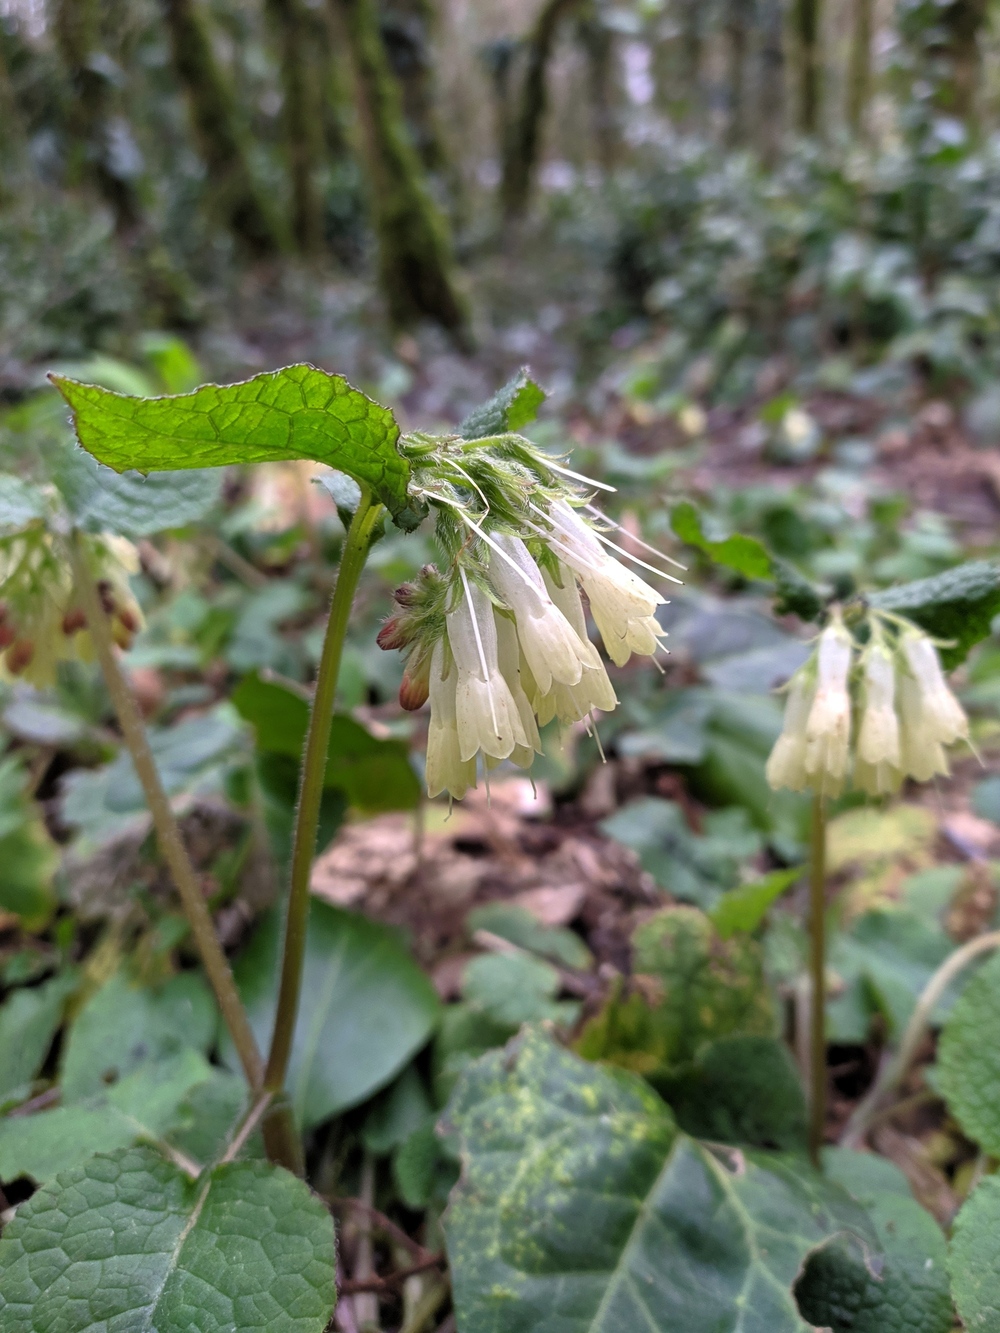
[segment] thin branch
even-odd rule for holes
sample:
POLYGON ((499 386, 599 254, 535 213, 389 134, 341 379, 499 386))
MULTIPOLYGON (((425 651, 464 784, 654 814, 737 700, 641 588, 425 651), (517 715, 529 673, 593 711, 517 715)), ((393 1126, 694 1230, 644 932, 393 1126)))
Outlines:
POLYGON ((374 1275, 365 1279, 344 1279, 338 1288, 341 1295, 364 1293, 392 1292, 412 1276, 420 1274, 434 1268, 442 1267, 446 1261, 445 1254, 432 1254, 422 1261, 406 1268, 397 1270, 385 1276, 374 1275))
POLYGON ((840 1140, 842 1147, 855 1148, 861 1144, 888 1098, 901 1085, 923 1039, 933 1011, 952 982, 965 967, 979 955, 1000 947, 1000 931, 992 931, 971 940, 951 954, 930 978, 921 995, 908 1024, 896 1056, 883 1065, 871 1089, 855 1109, 840 1140))
POLYGON ((77 588, 102 672, 129 753, 146 798, 161 851, 172 877, 208 977, 250 1086, 259 1087, 263 1078, 263 1064, 245 1009, 238 995, 229 965, 216 936, 213 923, 154 760, 139 707, 117 659, 110 626, 97 589, 82 536, 75 532, 68 543, 77 588))
POLYGON ((234 1160, 250 1138, 262 1119, 273 1099, 274 1094, 269 1091, 264 1091, 256 1100, 248 1112, 244 1120, 221 1159, 222 1163, 228 1163, 234 1160))
POLYGON ((326 1197, 326 1202, 332 1209, 342 1211, 348 1209, 365 1213, 378 1229, 410 1252, 420 1263, 431 1257, 431 1252, 407 1234, 399 1225, 378 1209, 362 1200, 349 1197, 326 1197))

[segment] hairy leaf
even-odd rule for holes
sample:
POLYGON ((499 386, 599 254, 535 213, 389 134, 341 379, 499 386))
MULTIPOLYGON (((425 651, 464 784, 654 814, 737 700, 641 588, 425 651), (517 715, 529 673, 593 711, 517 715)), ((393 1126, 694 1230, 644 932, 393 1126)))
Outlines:
POLYGON ((1000 1176, 993 1175, 982 1180, 962 1207, 955 1221, 948 1254, 948 1265, 955 1303, 966 1328, 981 1333, 993 1333, 1000 1325, 1000 1246, 996 1243, 1000 1231, 1000 1176))
POLYGON ((530 378, 527 367, 523 367, 489 400, 472 411, 459 426, 459 434, 466 440, 478 439, 511 432, 516 432, 535 418, 539 407, 545 398, 545 392, 530 378))
POLYGON ((81 448, 68 446, 48 452, 50 472, 76 522, 88 530, 110 530, 135 539, 201 521, 218 504, 223 478, 220 470, 195 470, 182 473, 158 471, 145 474, 132 470, 120 473, 101 465, 81 448))
MULTIPOLYGON (((362 917, 314 900, 311 905, 301 1003, 294 1037, 288 1085, 293 1107, 302 1126, 308 1129, 336 1113, 361 1102, 386 1085, 429 1039, 439 1016, 439 1002, 430 981, 410 957, 393 932, 362 917)), ((270 1038, 277 995, 281 925, 277 915, 270 915, 257 930, 235 967, 236 978, 258 1040, 264 1046, 270 1038)))
POLYGON ((769 580, 773 577, 771 555, 758 539, 738 534, 734 534, 720 541, 710 540, 704 533, 699 513, 692 503, 684 501, 674 507, 671 513, 671 526, 680 540, 702 551, 718 563, 750 579, 769 580))
POLYGON ((80 1102, 32 1114, 0 1120, 0 1179, 7 1181, 26 1175, 38 1182, 46 1181, 64 1170, 77 1166, 94 1153, 124 1148, 144 1139, 156 1139, 184 1123, 181 1107, 193 1087, 209 1079, 213 1072, 204 1057, 190 1048, 165 1059, 140 1065, 134 1072, 102 1092, 80 1102))
POLYGON ((589 1066, 530 1029, 506 1049, 485 1055, 463 1075, 445 1116, 460 1138, 463 1170, 445 1219, 457 1321, 464 1333, 677 1333, 720 1333, 807 1333, 790 1289, 806 1257, 831 1237, 848 1229, 874 1240, 862 1210, 840 1189, 792 1158, 707 1148, 677 1131, 668 1109, 642 1081, 626 1073, 589 1066))
POLYGON ((129 397, 57 376, 52 379, 72 409, 79 442, 99 461, 120 472, 133 469, 143 472, 298 459, 315 459, 345 472, 370 487, 374 496, 395 516, 407 509, 408 464, 397 448, 399 429, 391 412, 349 385, 345 379, 302 363, 226 386, 204 385, 190 393, 162 398, 129 397))
POLYGON ((335 1303, 334 1229, 329 1213, 301 1181, 282 1169, 259 1162, 222 1165, 193 1182, 151 1148, 137 1147, 97 1156, 61 1174, 22 1205, 0 1241, 0 1321, 6 1333, 86 1333, 127 1329, 131 1333, 250 1333, 323 1333, 335 1303))
POLYGON ((966 1135, 992 1156, 1000 1156, 1000 1050, 996 1041, 984 1039, 984 1034, 1000 1032, 1000 955, 996 955, 970 980, 955 1004, 944 1026, 938 1046, 935 1084, 966 1135))
POLYGON ((875 608, 897 613, 913 621, 934 637, 950 642, 950 646, 940 649, 941 662, 949 670, 960 664, 975 644, 989 635, 992 621, 1000 611, 1000 564, 984 561, 966 563, 940 574, 868 595, 868 602, 875 608))

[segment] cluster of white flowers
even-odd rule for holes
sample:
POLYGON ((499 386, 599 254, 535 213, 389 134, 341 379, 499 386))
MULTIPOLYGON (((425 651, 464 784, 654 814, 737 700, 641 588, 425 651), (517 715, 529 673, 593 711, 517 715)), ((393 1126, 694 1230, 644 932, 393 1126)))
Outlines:
MULTIPOLYGON (((59 662, 75 659, 92 661, 94 652, 86 620, 63 553, 57 547, 58 539, 43 525, 37 522, 0 542, 0 676, 20 678, 40 689, 53 685, 59 662)), ((125 539, 109 533, 87 538, 101 602, 110 621, 114 640, 126 650, 143 624, 143 615, 129 585, 129 575, 138 571, 139 563, 135 548, 125 539)))
POLYGON ((772 788, 811 789, 821 796, 839 796, 850 778, 856 788, 875 796, 896 792, 907 776, 922 782, 949 771, 945 747, 969 737, 968 719, 944 678, 935 642, 910 621, 875 612, 866 620, 867 642, 861 647, 836 611, 819 637, 816 651, 789 683, 783 729, 767 763, 767 779, 772 788))
POLYGON ((396 593, 397 609, 378 635, 381 647, 405 649, 409 655, 400 696, 404 707, 417 708, 429 697, 431 709, 426 768, 428 792, 461 798, 476 782, 480 756, 487 770, 506 759, 527 768, 540 748, 539 727, 557 717, 562 723, 588 722, 596 711, 611 711, 618 702, 606 670, 588 634, 581 588, 609 655, 616 664, 625 665, 632 653, 653 655, 666 635, 654 614, 665 598, 606 550, 607 535, 562 497, 549 497, 547 506, 533 505, 521 537, 499 528, 489 533, 477 524, 472 541, 464 545, 448 578, 430 566, 396 593))

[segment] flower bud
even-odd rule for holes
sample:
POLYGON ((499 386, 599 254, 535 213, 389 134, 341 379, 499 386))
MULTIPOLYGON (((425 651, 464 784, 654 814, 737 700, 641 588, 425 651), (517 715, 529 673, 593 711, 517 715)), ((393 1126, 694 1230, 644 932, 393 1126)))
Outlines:
POLYGON ((431 652, 423 651, 412 655, 406 665, 403 674, 399 692, 399 703, 406 711, 415 711, 422 707, 429 697, 431 652))
POLYGON ((794 791, 802 791, 810 784, 805 766, 807 745, 806 730, 816 690, 816 675, 814 663, 809 662, 793 676, 787 687, 787 699, 782 732, 775 744, 767 762, 766 771, 767 780, 772 789, 788 788, 794 791))
POLYGON ((855 782, 858 787, 872 795, 882 795, 896 792, 903 781, 899 722, 895 711, 896 673, 892 652, 880 639, 876 638, 871 644, 865 656, 864 694, 864 710, 858 737, 855 782))
POLYGON ((66 637, 70 637, 86 627, 87 621, 85 612, 80 608, 72 608, 64 614, 62 621, 62 632, 66 637))
POLYGON ((805 770, 810 785, 817 794, 835 796, 841 792, 849 768, 851 721, 851 704, 848 689, 848 679, 852 660, 853 640, 836 613, 820 637, 816 658, 817 666, 817 685, 806 728, 805 770))
POLYGON ((30 665, 35 654, 35 644, 30 638, 21 638, 16 640, 8 650, 5 657, 5 665, 12 675, 18 675, 30 665))
POLYGON ((408 627, 400 616, 392 616, 384 622, 376 637, 376 642, 381 649, 388 651, 402 649, 412 642, 412 627, 408 627))

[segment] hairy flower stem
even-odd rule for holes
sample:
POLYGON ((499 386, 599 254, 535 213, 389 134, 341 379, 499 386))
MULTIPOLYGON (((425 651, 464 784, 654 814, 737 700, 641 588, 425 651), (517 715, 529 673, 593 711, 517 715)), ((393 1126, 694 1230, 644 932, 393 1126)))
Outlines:
POLYGON ((261 1088, 264 1073, 263 1062, 224 953, 216 937, 213 923, 155 764, 140 710, 115 654, 111 626, 104 611, 80 534, 74 533, 69 544, 76 585, 87 620, 87 626, 96 649, 98 660, 125 742, 149 807, 159 846, 175 884, 203 964, 249 1084, 255 1089, 261 1088))
POLYGON ((826 946, 825 937, 826 815, 824 797, 816 795, 813 800, 810 843, 810 874, 809 917, 811 998, 810 1005, 809 1082, 810 1093, 809 1142, 810 1156, 814 1166, 820 1167, 825 1128, 827 1088, 826 1053, 826 946))
MULTIPOLYGON (((333 709, 345 635, 357 584, 367 557, 372 537, 384 509, 364 489, 345 541, 319 665, 302 765, 292 856, 279 993, 273 1033, 264 1079, 264 1089, 280 1099, 286 1078, 299 1004, 308 922, 310 874, 315 853, 321 801, 323 793, 333 709)), ((278 1100, 263 1123, 268 1158, 300 1174, 302 1170, 301 1146, 288 1103, 278 1100)))

